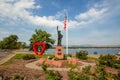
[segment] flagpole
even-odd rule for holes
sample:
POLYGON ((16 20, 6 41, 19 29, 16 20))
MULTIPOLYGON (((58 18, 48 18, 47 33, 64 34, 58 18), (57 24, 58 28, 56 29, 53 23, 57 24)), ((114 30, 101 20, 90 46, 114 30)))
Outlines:
POLYGON ((66 25, 66 53, 68 56, 68 14, 66 10, 67 21, 66 19, 67 23, 66 21, 67 24, 66 25))

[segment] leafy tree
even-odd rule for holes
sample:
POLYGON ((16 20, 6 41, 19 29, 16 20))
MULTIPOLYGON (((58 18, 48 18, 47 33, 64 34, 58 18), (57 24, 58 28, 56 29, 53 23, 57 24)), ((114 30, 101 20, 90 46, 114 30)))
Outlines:
POLYGON ((86 51, 80 50, 82 51, 76 52, 76 57, 80 59, 87 59, 88 52, 86 51))
POLYGON ((18 36, 16 35, 11 35, 7 37, 6 37, 1 41, 0 42, 0 48, 3 49, 15 49, 24 48, 25 44, 25 42, 17 42, 18 40, 18 36))
POLYGON ((120 69, 120 60, 117 60, 117 57, 115 55, 111 54, 108 54, 104 55, 100 55, 99 60, 100 65, 105 65, 111 67, 113 67, 117 69, 120 69))
POLYGON ((17 48, 25 48, 26 47, 26 43, 24 42, 17 42, 17 48))
POLYGON ((18 36, 16 35, 10 35, 10 36, 3 39, 4 40, 0 42, 1 45, 0 48, 5 49, 13 49, 17 48, 17 44, 18 36))
POLYGON ((51 38, 52 35, 51 34, 46 32, 47 31, 43 31, 40 29, 37 30, 36 28, 35 33, 35 35, 34 33, 30 39, 30 48, 28 49, 32 50, 32 45, 36 42, 45 42, 47 46, 47 49, 51 47, 52 47, 52 46, 55 42, 55 40, 51 38))

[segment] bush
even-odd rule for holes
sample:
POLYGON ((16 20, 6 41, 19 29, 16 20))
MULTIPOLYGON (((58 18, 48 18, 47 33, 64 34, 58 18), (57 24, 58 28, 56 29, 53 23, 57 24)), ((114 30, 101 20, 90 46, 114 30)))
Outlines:
POLYGON ((91 73, 90 72, 91 66, 87 66, 82 70, 87 74, 91 73))
POLYGON ((35 55, 31 54, 27 54, 23 56, 24 61, 25 60, 36 59, 35 55))
POLYGON ((47 71, 47 67, 49 67, 45 64, 44 63, 43 61, 42 66, 43 71, 47 72, 45 71, 47 71))
POLYGON ((68 54, 68 57, 72 57, 72 54, 68 54))
MULTIPOLYGON (((79 69, 78 66, 74 65, 73 64, 68 72, 68 74, 69 80, 90 80, 89 75, 84 72, 85 71, 79 72, 78 73, 79 69), (77 68, 77 72, 76 70, 77 68)), ((89 73, 89 71, 91 67, 92 66, 89 66, 85 69, 88 71, 89 73)))
POLYGON ((120 69, 120 60, 115 60, 118 58, 114 55, 106 54, 108 55, 100 55, 99 60, 100 65, 105 65, 110 67, 114 67, 115 68, 120 69))
POLYGON ((15 75, 13 79, 14 80, 24 80, 24 77, 18 76, 20 75, 15 75))
POLYGON ((50 55, 49 57, 48 55, 48 59, 52 60, 53 59, 56 57, 54 55, 50 55))
POLYGON ((84 74, 72 71, 70 71, 68 72, 69 80, 90 80, 89 76, 84 74))
POLYGON ((61 80, 62 77, 58 71, 49 70, 48 72, 47 70, 47 75, 46 80, 61 80))
POLYGON ((80 59, 87 59, 88 52, 86 51, 82 51, 82 50, 78 52, 76 52, 76 57, 80 59))
POLYGON ((43 61, 42 68, 43 70, 47 75, 45 80, 61 80, 62 77, 58 71, 48 70, 47 69, 48 66, 46 64, 45 65, 43 61))
POLYGON ((118 58, 114 55, 108 54, 104 55, 100 55, 99 59, 107 61, 110 60, 116 60, 118 58))

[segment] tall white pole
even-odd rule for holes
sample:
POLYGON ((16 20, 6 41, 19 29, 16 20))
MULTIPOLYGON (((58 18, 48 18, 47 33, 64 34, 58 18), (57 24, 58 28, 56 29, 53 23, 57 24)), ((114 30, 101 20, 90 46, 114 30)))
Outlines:
POLYGON ((66 12, 67 19, 66 22, 66 53, 68 56, 68 13, 66 12))

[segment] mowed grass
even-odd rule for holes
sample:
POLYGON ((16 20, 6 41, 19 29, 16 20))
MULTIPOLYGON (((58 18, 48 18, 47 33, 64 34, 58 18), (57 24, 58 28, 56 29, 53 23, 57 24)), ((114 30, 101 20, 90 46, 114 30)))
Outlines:
POLYGON ((98 61, 99 59, 100 58, 90 57, 87 56, 87 59, 90 60, 94 60, 98 61))
POLYGON ((53 56, 51 55, 43 54, 42 56, 33 54, 24 53, 21 53, 17 54, 11 58, 6 62, 1 65, 6 65, 11 63, 12 62, 17 59, 23 59, 23 57, 27 55, 31 55, 35 56, 36 59, 41 58, 48 58, 48 56, 53 56))
MULTIPOLYGON (((36 59, 43 58, 48 58, 48 56, 51 57, 49 56, 54 56, 54 54, 43 54, 42 56, 28 53, 21 53, 17 54, 11 58, 6 62, 1 65, 6 65, 11 63, 15 60, 19 59, 23 59, 23 57, 27 55, 31 55, 35 56, 36 59)), ((90 57, 87 56, 87 59, 90 60, 94 60, 98 61, 99 59, 98 58, 90 57)), ((72 58, 75 58, 75 55, 72 55, 72 58)))

